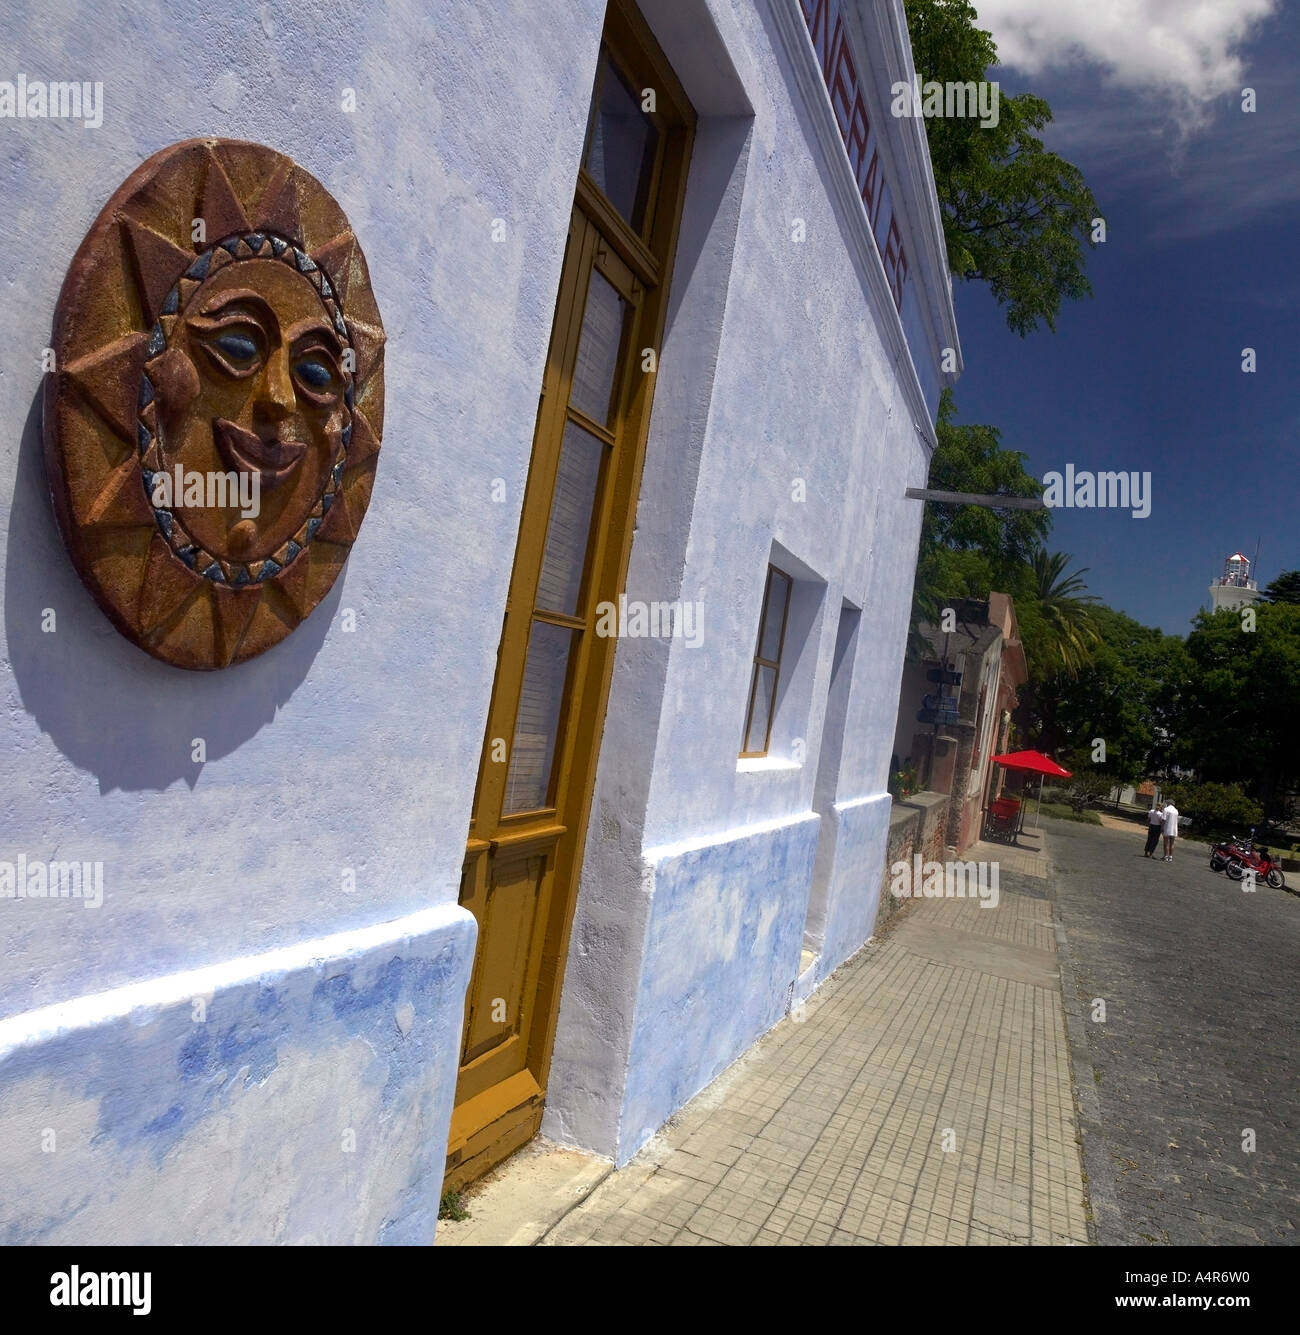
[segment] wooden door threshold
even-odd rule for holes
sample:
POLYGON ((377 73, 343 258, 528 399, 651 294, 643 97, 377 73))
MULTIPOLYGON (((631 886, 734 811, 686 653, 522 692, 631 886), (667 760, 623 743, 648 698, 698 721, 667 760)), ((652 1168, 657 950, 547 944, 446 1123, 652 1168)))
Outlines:
POLYGON ((544 1093, 530 1072, 525 1070, 508 1078, 455 1108, 452 1115, 443 1192, 459 1190, 507 1157, 534 1136, 540 1126, 544 1104, 544 1093))

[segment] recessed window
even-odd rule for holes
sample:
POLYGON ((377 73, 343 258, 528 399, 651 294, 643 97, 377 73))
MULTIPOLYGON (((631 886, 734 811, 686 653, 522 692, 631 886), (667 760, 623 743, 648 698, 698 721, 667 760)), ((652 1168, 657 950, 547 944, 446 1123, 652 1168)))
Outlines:
POLYGON ((602 47, 591 111, 583 165, 591 179, 634 230, 643 232, 660 135, 654 120, 643 109, 639 97, 620 70, 610 61, 608 50, 602 47))
POLYGON ((773 566, 769 566, 765 587, 741 750, 741 757, 762 757, 767 755, 777 695, 792 583, 791 578, 773 566))

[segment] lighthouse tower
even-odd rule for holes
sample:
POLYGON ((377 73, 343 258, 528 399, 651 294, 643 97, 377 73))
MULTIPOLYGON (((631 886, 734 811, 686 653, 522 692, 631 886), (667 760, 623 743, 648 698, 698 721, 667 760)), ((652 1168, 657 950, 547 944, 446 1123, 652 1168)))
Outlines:
POLYGON ((1211 611, 1233 610, 1258 601, 1259 595, 1256 581, 1250 575, 1250 560, 1240 553, 1235 553, 1225 560, 1222 574, 1210 585, 1211 611))

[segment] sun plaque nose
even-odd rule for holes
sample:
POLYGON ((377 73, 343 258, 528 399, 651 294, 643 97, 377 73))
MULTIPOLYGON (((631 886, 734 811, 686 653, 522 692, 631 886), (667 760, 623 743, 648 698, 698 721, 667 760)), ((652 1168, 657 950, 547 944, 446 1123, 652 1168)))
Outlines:
POLYGON ((282 421, 296 411, 296 398, 290 371, 288 349, 283 346, 274 350, 268 360, 264 371, 262 390, 255 405, 255 413, 265 421, 282 421))

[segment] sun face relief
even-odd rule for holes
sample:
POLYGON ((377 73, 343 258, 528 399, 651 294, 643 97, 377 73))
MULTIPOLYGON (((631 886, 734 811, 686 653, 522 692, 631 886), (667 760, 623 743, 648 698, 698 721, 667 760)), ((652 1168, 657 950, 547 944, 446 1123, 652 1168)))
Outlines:
MULTIPOLYGON (((249 578, 259 577, 256 568, 297 537, 301 549, 313 508, 326 496, 334 466, 345 460, 344 438, 351 415, 345 401, 352 387, 344 338, 336 331, 312 282, 283 260, 272 257, 240 260, 200 283, 182 312, 169 348, 145 368, 157 396, 159 462, 170 476, 179 464, 182 477, 223 472, 240 476, 242 486, 225 489, 232 504, 173 514, 196 544, 223 563, 249 567, 249 578), (256 496, 258 515, 249 516, 238 498, 256 496)), ((269 253, 272 240, 256 238, 269 253)))
POLYGON ((46 454, 55 508, 78 571, 119 629, 149 653, 184 667, 220 667, 264 651, 303 620, 336 579, 368 503, 383 423, 382 328, 359 247, 338 207, 314 179, 280 155, 256 145, 216 140, 179 144, 146 162, 111 199, 73 261, 57 312, 54 345, 59 368, 46 385, 46 454), (202 220, 217 244, 165 234, 187 215, 202 220))

